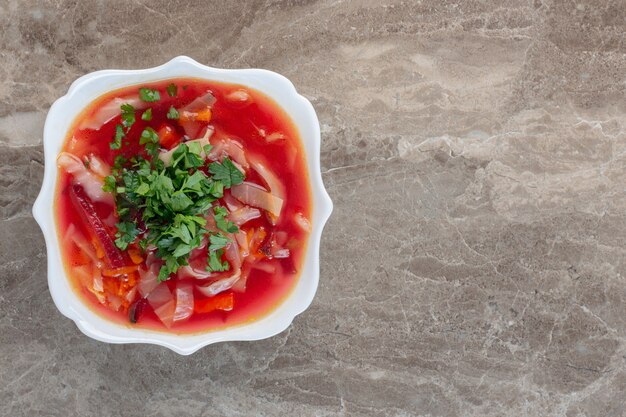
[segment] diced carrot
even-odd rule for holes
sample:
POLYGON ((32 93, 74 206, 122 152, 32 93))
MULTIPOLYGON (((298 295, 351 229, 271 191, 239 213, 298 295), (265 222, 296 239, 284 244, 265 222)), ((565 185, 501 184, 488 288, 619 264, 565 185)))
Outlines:
POLYGON ((181 111, 179 115, 179 122, 183 123, 188 122, 210 122, 212 118, 212 112, 210 108, 206 108, 198 111, 181 111))
POLYGON ((194 306, 194 313, 208 313, 216 310, 229 311, 233 310, 234 304, 234 295, 231 291, 227 293, 222 293, 209 298, 203 299, 196 299, 194 306))
POLYGON ((212 117, 212 113, 210 107, 205 109, 198 112, 196 117, 196 121, 210 122, 212 117))
POLYGON ((161 146, 168 149, 172 149, 175 146, 181 141, 181 137, 172 126, 166 123, 163 123, 158 130, 157 133, 159 137, 159 142, 161 146))
POLYGON ((115 277, 132 273, 133 272, 137 271, 138 267, 137 265, 132 265, 130 266, 125 266, 109 269, 104 269, 102 273, 104 276, 111 277, 115 277))
POLYGON ((140 250, 133 248, 129 248, 127 252, 130 258, 134 264, 140 264, 143 262, 143 258, 141 254, 140 250))

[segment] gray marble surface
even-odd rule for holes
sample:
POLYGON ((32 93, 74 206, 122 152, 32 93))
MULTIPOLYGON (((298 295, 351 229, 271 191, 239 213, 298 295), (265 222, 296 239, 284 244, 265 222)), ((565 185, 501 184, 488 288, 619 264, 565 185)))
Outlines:
POLYGON ((622 1, 339 1, 264 1, 249 2, 0 0, 0 415, 5 416, 491 416, 626 416, 626 4, 622 1), (112 346, 88 339, 55 310, 47 288, 44 238, 29 213, 42 179, 42 125, 49 107, 79 75, 102 68, 139 68, 157 65, 181 53, 214 67, 263 67, 285 74, 316 107, 323 131, 322 171, 336 208, 322 239, 320 288, 312 306, 285 332, 264 342, 215 344, 187 358, 154 346, 112 346))

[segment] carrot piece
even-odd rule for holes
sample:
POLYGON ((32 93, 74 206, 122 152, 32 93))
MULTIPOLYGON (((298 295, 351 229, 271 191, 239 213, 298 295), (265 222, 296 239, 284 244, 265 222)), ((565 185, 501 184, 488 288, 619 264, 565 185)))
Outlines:
POLYGON ((222 293, 209 298, 203 299, 197 299, 194 305, 194 313, 208 313, 216 310, 229 311, 233 310, 234 304, 234 295, 231 291, 227 293, 222 293))
POLYGON ((212 118, 212 113, 211 109, 207 107, 205 109, 197 111, 181 111, 179 115, 179 122, 185 123, 186 122, 210 122, 212 118))
POLYGON ((114 268, 108 269, 104 269, 102 273, 104 276, 111 277, 116 277, 122 275, 126 275, 131 273, 137 271, 138 267, 137 265, 132 265, 130 266, 125 266, 114 268))
POLYGON ((143 261, 143 256, 142 258, 141 253, 138 249, 130 248, 126 251, 134 264, 141 264, 143 261))
POLYGON ((212 117, 212 113, 210 107, 205 109, 198 112, 195 120, 197 121, 210 122, 212 117))
POLYGON ((157 132, 161 146, 168 149, 171 149, 175 146, 181 141, 181 137, 171 125, 165 123, 160 126, 157 132))

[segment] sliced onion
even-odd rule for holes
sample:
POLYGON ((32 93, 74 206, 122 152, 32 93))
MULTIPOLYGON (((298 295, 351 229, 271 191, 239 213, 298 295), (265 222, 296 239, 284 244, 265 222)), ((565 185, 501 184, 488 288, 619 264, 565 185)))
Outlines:
POLYGON ((87 241, 81 232, 77 229, 73 223, 68 227, 64 240, 70 240, 86 255, 93 261, 96 268, 100 268, 102 264, 101 260, 97 256, 92 244, 87 241))
POLYGON ((99 157, 91 153, 88 158, 88 162, 89 166, 88 167, 92 172, 101 177, 105 177, 111 174, 111 167, 99 157))
POLYGON ((290 256, 290 252, 289 249, 282 248, 274 251, 272 255, 273 255, 274 258, 282 259, 283 258, 287 258, 290 256))
POLYGON ((116 311, 118 311, 121 306, 122 302, 122 300, 119 296, 112 294, 107 294, 107 298, 111 307, 116 311))
POLYGON ((176 305, 173 318, 174 322, 184 320, 190 317, 193 312, 194 303, 193 290, 192 285, 187 282, 185 283, 179 283, 177 286, 175 291, 176 295, 176 305))
POLYGON ((267 262, 257 262, 251 265, 252 269, 257 269, 265 272, 270 274, 274 274, 276 271, 276 267, 273 263, 267 262))
POLYGON ((304 232, 309 233, 311 230, 311 225, 309 221, 302 213, 299 212, 294 215, 294 220, 295 222, 304 232))
POLYGON ((147 267, 151 267, 153 263, 158 263, 158 259, 155 254, 156 248, 155 246, 149 245, 146 250, 147 252, 146 260, 145 262, 147 267))
POLYGON ((282 140, 286 139, 285 135, 283 133, 279 132, 274 132, 270 134, 265 136, 264 138, 266 141, 266 142, 270 143, 274 142, 278 140, 282 140))
POLYGON ((261 217, 261 213, 258 209, 247 206, 243 206, 243 207, 231 212, 228 217, 231 222, 235 223, 238 227, 254 219, 261 217))
POLYGON ((246 103, 251 101, 251 97, 248 92, 242 89, 238 89, 226 95, 226 99, 232 102, 239 103, 246 103))
POLYGON ((131 290, 127 292, 124 298, 128 303, 132 303, 135 298, 138 291, 137 287, 136 286, 131 289, 131 290))
MULTIPOLYGON (((157 263, 151 263, 147 271, 140 268, 139 270, 140 280, 138 285, 138 289, 141 295, 144 297, 148 296, 159 284, 158 280, 159 266, 157 263)), ((150 253, 147 259, 150 259, 150 253)), ((146 264, 148 262, 146 259, 146 264)))
POLYGON ((237 270, 232 276, 218 280, 207 286, 196 286, 197 290, 207 297, 210 297, 216 295, 233 287, 234 284, 238 281, 241 276, 241 270, 237 270))
POLYGON ((164 325, 169 328, 172 325, 174 316, 175 308, 175 300, 171 298, 171 300, 157 308, 154 311, 164 325))
POLYGON ((94 268, 93 275, 93 288, 95 291, 102 292, 104 291, 102 274, 100 268, 94 268))
POLYGON ((216 101, 215 97, 213 96, 212 92, 208 91, 205 95, 198 97, 191 102, 185 106, 179 109, 179 112, 184 111, 193 112, 197 112, 208 108, 210 109, 216 101))
POLYGON ((151 306, 155 309, 169 302, 169 301, 173 301, 173 297, 168 287, 165 283, 159 283, 150 293, 146 298, 151 306))
POLYGON ((242 258, 246 258, 249 254, 249 245, 247 233, 243 232, 245 231, 240 230, 235 236, 236 239, 239 247, 242 258))
POLYGON ((283 204, 283 199, 268 192, 258 185, 248 182, 243 183, 232 187, 231 190, 232 195, 240 201, 246 204, 263 209, 269 212, 274 216, 279 217, 283 204))
POLYGON ((101 190, 104 184, 102 179, 91 172, 86 168, 84 164, 79 158, 72 154, 67 152, 61 152, 57 159, 57 165, 73 176, 73 183, 81 185, 91 200, 95 201, 99 201, 110 205, 114 204, 113 194, 101 190))
POLYGON ((224 194, 223 200, 226 205, 226 206, 230 212, 236 211, 237 210, 243 207, 243 205, 237 200, 228 192, 224 194))
MULTIPOLYGON (((191 113, 195 113, 212 107, 216 100, 212 93, 208 92, 207 94, 197 98, 187 105, 179 109, 178 110, 181 115, 186 112, 191 113)), ((205 123, 189 120, 187 121, 178 121, 185 131, 186 135, 190 138, 196 138, 205 123)))
POLYGON ((204 270, 200 270, 189 266, 182 266, 177 270, 177 275, 179 279, 188 278, 192 278, 202 280, 210 278, 213 274, 204 270))
POLYGON ((241 257, 237 243, 233 236, 229 235, 230 242, 226 246, 224 249, 224 255, 227 260, 231 266, 232 269, 236 271, 240 270, 242 261, 241 262, 241 257))
POLYGON ((234 139, 224 138, 212 143, 213 147, 208 156, 209 159, 215 161, 220 161, 227 156, 236 164, 240 165, 244 173, 250 166, 246 158, 244 149, 242 144, 234 139))
POLYGON ((251 271, 250 265, 247 262, 242 266, 241 275, 240 277, 235 284, 231 287, 233 291, 241 293, 245 292, 249 275, 251 271))
POLYGON ((269 189, 273 195, 281 199, 281 200, 285 200, 285 190, 283 184, 273 172, 269 169, 268 169, 264 163, 257 159, 251 159, 250 163, 254 169, 263 179, 269 189))
POLYGON ((90 265, 79 265, 72 268, 73 275, 78 278, 85 288, 89 289, 89 290, 93 289, 92 273, 92 269, 90 265))
POLYGON ((97 111, 89 117, 83 120, 78 129, 86 129, 99 130, 102 126, 121 114, 121 105, 126 104, 131 104, 137 111, 147 107, 149 103, 143 102, 138 96, 134 95, 121 98, 115 98, 103 105, 99 107, 97 111))
POLYGON ((273 234, 276 244, 280 246, 284 246, 287 241, 289 237, 288 233, 285 231, 277 231, 273 233, 273 234))

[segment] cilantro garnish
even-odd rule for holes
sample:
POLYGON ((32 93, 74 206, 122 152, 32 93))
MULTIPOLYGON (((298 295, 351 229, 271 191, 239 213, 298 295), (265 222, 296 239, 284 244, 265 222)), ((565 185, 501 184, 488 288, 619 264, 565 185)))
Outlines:
POLYGON ((126 128, 126 132, 130 131, 130 127, 135 123, 135 108, 131 105, 126 103, 120 106, 121 110, 121 114, 122 122, 123 127, 126 128))
POLYGON ((225 220, 225 217, 228 213, 226 209, 222 207, 216 206, 214 209, 215 216, 214 214, 216 225, 218 228, 226 233, 237 233, 239 229, 233 222, 225 220))
POLYGON ((212 162, 209 166, 209 172, 214 175, 214 179, 222 181, 222 182, 226 188, 230 188, 231 186, 241 184, 244 179, 244 175, 232 162, 228 157, 223 159, 222 163, 216 162, 212 162))
POLYGON ((114 141, 110 143, 110 148, 114 150, 120 149, 122 145, 122 139, 126 136, 122 126, 122 125, 117 124, 119 125, 116 125, 115 132, 113 140, 114 141))
POLYGON ((211 272, 219 272, 226 271, 230 269, 230 265, 226 261, 222 261, 223 250, 219 249, 219 250, 209 252, 208 263, 207 270, 211 272))
POLYGON ((147 152, 152 158, 148 159, 138 156, 128 159, 118 155, 114 161, 113 174, 105 178, 103 190, 115 193, 118 218, 115 245, 124 251, 131 244, 138 244, 144 251, 150 244, 156 247, 155 255, 164 261, 158 276, 159 281, 166 280, 182 266, 187 265, 190 253, 201 245, 205 238, 209 238, 207 266, 207 271, 227 271, 231 266, 223 258, 223 250, 230 242, 229 234, 239 231, 234 223, 226 220, 227 209, 213 205, 216 200, 223 197, 224 189, 243 182, 244 176, 227 157, 222 163, 212 163, 208 165, 209 176, 203 170, 207 163, 202 155, 206 151, 196 142, 181 144, 173 151, 171 163, 167 167, 158 159, 159 147, 159 136, 151 127, 146 127, 140 135, 140 144, 145 145, 147 152), (218 231, 207 229, 206 213, 213 214, 218 231))
POLYGON ((141 100, 147 102, 155 102, 160 100, 160 94, 158 90, 155 90, 147 88, 140 88, 139 91, 139 95, 141 100))
POLYGON ((151 127, 147 127, 142 131, 139 142, 141 145, 145 145, 145 148, 148 154, 154 157, 158 156, 159 150, 159 138, 157 133, 151 127))
POLYGON ((177 95, 177 86, 173 83, 172 83, 168 85, 166 89, 167 92, 170 97, 173 97, 177 95))
POLYGON ((150 121, 152 118, 152 108, 147 108, 143 113, 141 117, 142 120, 146 121, 150 121))
POLYGON ((134 241, 137 237, 139 235, 139 231, 135 223, 126 221, 127 222, 121 222, 116 225, 118 230, 115 235, 116 239, 115 242, 116 246, 122 250, 127 249, 128 245, 134 241))
POLYGON ((170 106, 170 107, 167 114, 167 118, 170 119, 176 119, 176 121, 179 117, 179 113, 174 106, 170 106))

